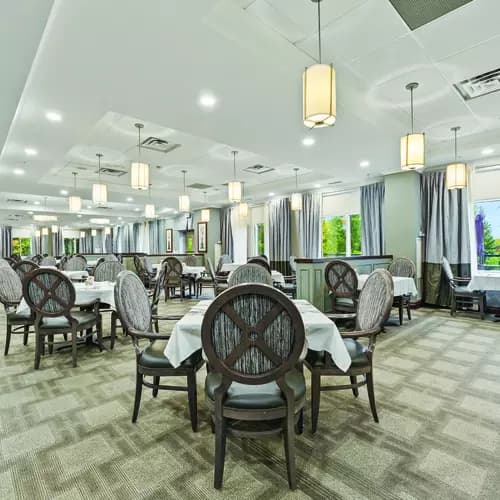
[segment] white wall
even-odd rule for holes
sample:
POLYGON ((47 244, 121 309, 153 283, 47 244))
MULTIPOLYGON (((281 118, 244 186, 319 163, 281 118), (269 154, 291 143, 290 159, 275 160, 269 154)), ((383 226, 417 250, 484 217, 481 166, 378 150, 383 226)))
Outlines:
POLYGON ((361 213, 360 212, 360 192, 359 187, 351 191, 338 194, 332 193, 324 193, 322 200, 322 217, 361 213))
POLYGON ((481 172, 481 171, 472 172, 470 176, 471 195, 472 201, 481 200, 500 200, 500 167, 499 170, 481 172))
POLYGON ((248 255, 248 247, 247 243, 248 239, 248 217, 240 217, 237 208, 233 208, 231 211, 231 221, 233 237, 233 260, 237 263, 246 263, 248 255))

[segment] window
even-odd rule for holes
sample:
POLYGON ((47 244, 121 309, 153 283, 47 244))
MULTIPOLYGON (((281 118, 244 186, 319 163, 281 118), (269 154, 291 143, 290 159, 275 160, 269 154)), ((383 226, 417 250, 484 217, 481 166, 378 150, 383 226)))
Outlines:
POLYGON ((500 200, 482 201, 475 203, 475 222, 476 246, 478 269, 500 271, 500 200))
POLYGON ((361 221, 360 214, 350 214, 346 215, 340 215, 325 217, 322 220, 322 250, 323 256, 342 256, 361 255, 361 221))
POLYGON ((64 238, 64 253, 67 255, 71 255, 76 254, 80 252, 79 247, 79 239, 68 238, 64 238))
POLYGON ((31 252, 31 238, 12 238, 12 250, 13 254, 24 256, 29 256, 31 252))
POLYGON ((255 255, 261 255, 265 254, 264 239, 264 223, 256 223, 254 229, 255 252, 255 255))
POLYGON ((194 231, 187 231, 186 234, 186 253, 193 253, 193 251, 194 231))

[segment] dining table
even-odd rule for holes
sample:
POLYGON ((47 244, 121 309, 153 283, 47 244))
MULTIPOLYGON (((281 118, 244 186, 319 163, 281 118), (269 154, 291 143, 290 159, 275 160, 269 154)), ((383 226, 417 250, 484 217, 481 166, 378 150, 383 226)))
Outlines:
MULTIPOLYGON (((418 296, 418 291, 413 278, 409 277, 392 276, 394 288, 394 297, 407 296, 418 296)), ((358 276, 358 290, 361 290, 369 276, 368 274, 362 274, 358 276)))
MULTIPOLYGON (((335 324, 324 314, 306 300, 293 300, 304 322, 305 334, 309 349, 317 351, 328 351, 336 365, 343 371, 347 371, 351 364, 351 359, 338 329, 335 324)), ((204 315, 213 300, 202 300, 192 307, 175 325, 169 340, 165 348, 164 353, 174 367, 177 367, 192 354, 202 348, 201 335, 201 328, 204 315)))
MULTIPOLYGON (((206 268, 203 266, 192 266, 182 263, 183 274, 192 276, 197 281, 203 273, 206 273, 206 268)), ((162 263, 156 263, 151 265, 155 271, 157 276, 162 268, 162 263)))
MULTIPOLYGON (((88 278, 89 274, 87 270, 78 271, 76 270, 61 270, 60 272, 69 278, 70 280, 75 281, 82 281, 88 278)), ((57 266, 43 265, 41 265, 40 268, 54 269, 57 270, 57 266)))
POLYGON ((471 291, 500 291, 500 273, 496 272, 491 272, 479 271, 472 276, 470 281, 466 287, 471 291))

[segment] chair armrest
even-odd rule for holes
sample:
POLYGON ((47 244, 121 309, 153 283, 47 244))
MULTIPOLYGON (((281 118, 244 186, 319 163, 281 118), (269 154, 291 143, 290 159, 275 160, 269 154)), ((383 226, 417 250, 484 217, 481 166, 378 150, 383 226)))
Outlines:
POLYGON ((303 362, 307 355, 308 349, 308 343, 307 339, 304 339, 304 346, 299 358, 298 362, 301 363, 303 362))
POLYGON ((454 280, 457 284, 464 283, 468 284, 471 280, 471 277, 454 277, 454 280))
POLYGON ((172 315, 173 316, 166 315, 168 316, 164 316, 157 314, 152 314, 152 319, 155 320, 159 320, 178 321, 180 320, 184 317, 181 315, 176 315, 178 316, 172 315))
POLYGON ((330 320, 334 321, 337 319, 356 319, 357 315, 357 313, 325 313, 325 314, 330 320))
POLYGON ((157 333, 150 331, 139 331, 135 329, 131 328, 128 328, 126 332, 137 339, 148 339, 152 341, 153 340, 167 340, 170 338, 170 334, 165 334, 157 333))
POLYGON ((347 338, 355 339, 365 337, 372 337, 377 334, 381 332, 381 328, 374 328, 368 330, 358 331, 340 332, 342 338, 349 339, 347 338))

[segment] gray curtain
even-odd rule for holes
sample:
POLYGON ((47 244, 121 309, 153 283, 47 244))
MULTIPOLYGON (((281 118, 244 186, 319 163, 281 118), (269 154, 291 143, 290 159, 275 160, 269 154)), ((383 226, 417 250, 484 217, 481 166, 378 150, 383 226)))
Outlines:
POLYGON ((122 230, 122 226, 115 226, 112 232, 113 240, 112 242, 114 251, 118 253, 122 253, 122 245, 121 238, 122 230))
POLYGON ((85 237, 81 238, 80 239, 80 253, 84 254, 88 254, 93 253, 93 249, 91 231, 89 230, 85 230, 85 237))
POLYGON ((231 208, 229 207, 221 210, 221 218, 220 227, 222 247, 222 254, 226 254, 230 256, 232 261, 234 257, 233 246, 233 238, 231 220, 231 208))
POLYGON ((113 253, 113 230, 111 227, 111 233, 106 235, 103 230, 102 236, 103 240, 103 252, 106 253, 113 253))
POLYGON ((282 198, 269 202, 269 240, 270 246, 269 250, 270 254, 269 257, 271 268, 286 274, 290 274, 289 265, 289 260, 291 248, 291 222, 290 203, 288 198, 282 198))
POLYGON ((468 209, 468 194, 467 189, 450 190, 446 189, 446 174, 442 171, 423 173, 421 180, 422 228, 425 235, 424 264, 424 291, 423 298, 425 303, 443 306, 449 305, 451 300, 449 286, 442 271, 442 256, 447 257, 455 274, 461 276, 470 276, 471 258, 468 209))
POLYGON ((34 233, 34 231, 31 237, 31 256, 34 256, 40 254, 41 250, 40 243, 40 237, 36 237, 34 233))
POLYGON ((366 256, 374 256, 383 255, 385 251, 384 216, 383 212, 384 208, 385 186, 383 182, 363 186, 361 187, 360 196, 362 234, 361 235, 362 254, 366 256))
POLYGON ((55 256, 60 256, 64 254, 64 245, 63 230, 61 226, 58 227, 58 232, 56 233, 51 233, 52 243, 52 255, 55 256))
POLYGON ((132 237, 131 252, 138 252, 142 250, 139 247, 140 238, 140 234, 142 227, 142 223, 133 223, 132 230, 132 237))
POLYGON ((299 236, 301 248, 301 257, 306 258, 317 258, 321 257, 321 195, 318 193, 304 193, 302 196, 302 209, 299 214, 299 236))
POLYGON ((121 239, 120 237, 121 245, 121 253, 128 253, 132 252, 133 242, 133 226, 130 222, 121 226, 121 239))
POLYGON ((165 254, 166 252, 166 236, 167 220, 165 219, 161 219, 159 220, 158 221, 158 253, 161 254, 165 254))
POLYGON ((1 257, 9 257, 12 253, 12 226, 0 226, 0 251, 1 257))

